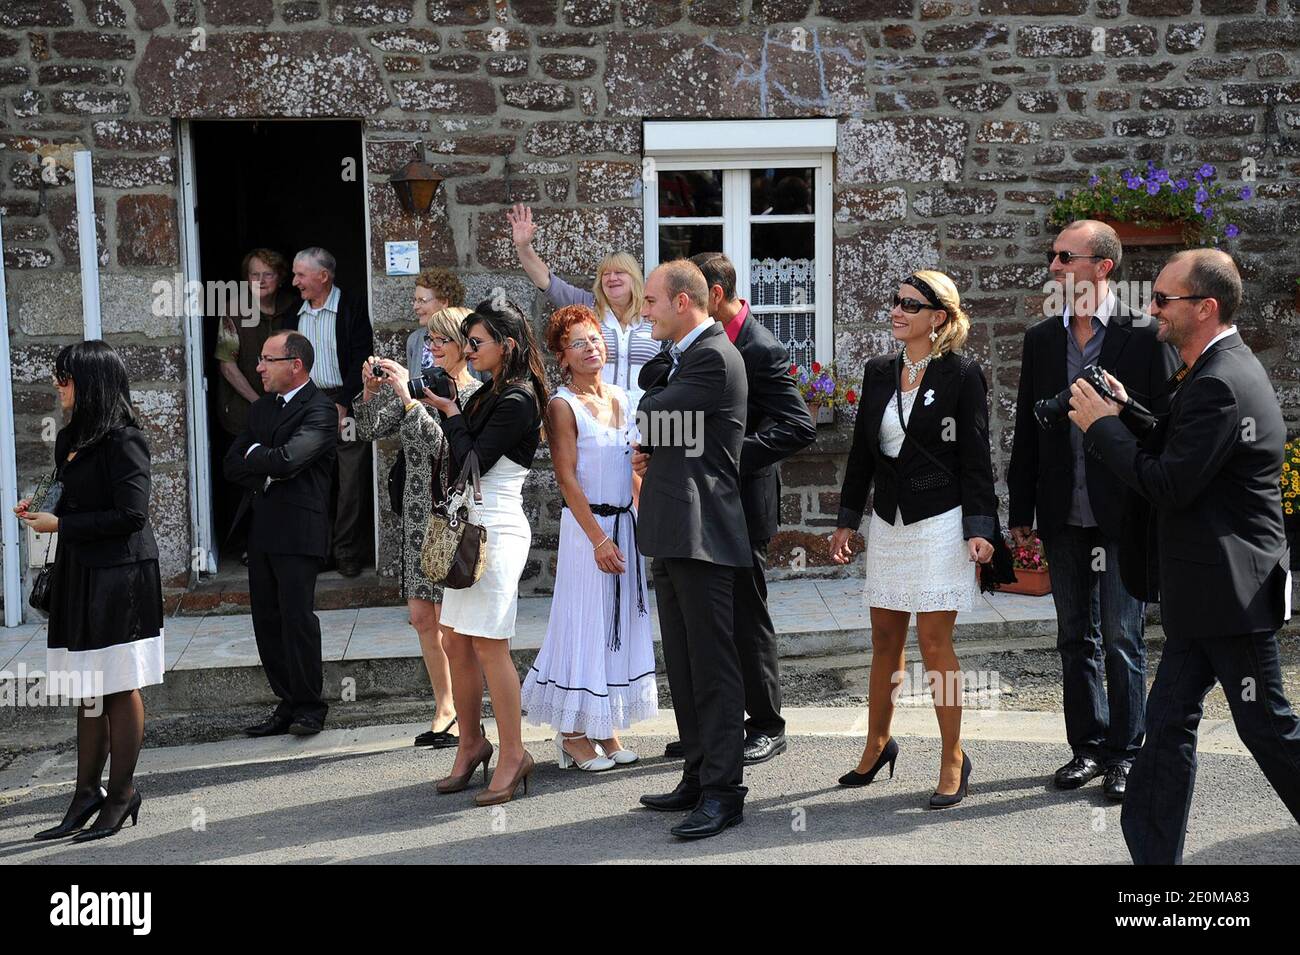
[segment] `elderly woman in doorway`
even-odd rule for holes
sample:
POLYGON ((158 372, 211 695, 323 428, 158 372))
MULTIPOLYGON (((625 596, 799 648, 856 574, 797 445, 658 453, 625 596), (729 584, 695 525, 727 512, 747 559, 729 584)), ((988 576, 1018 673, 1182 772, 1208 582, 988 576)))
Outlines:
POLYGON ((444 651, 440 623, 443 588, 422 574, 420 556, 433 502, 442 498, 449 481, 449 453, 428 389, 414 397, 409 381, 444 372, 455 384, 458 403, 466 401, 482 384, 467 371, 467 344, 460 322, 472 312, 464 307, 449 307, 424 315, 422 293, 430 290, 417 284, 415 310, 424 320, 420 347, 429 349, 432 365, 413 375, 398 362, 371 357, 363 369, 363 390, 354 404, 359 439, 369 441, 395 434, 400 436, 405 464, 401 502, 401 593, 407 602, 411 624, 417 632, 436 707, 430 729, 415 737, 415 746, 454 747, 459 743, 449 661, 444 651), (408 403, 423 402, 422 410, 407 412, 408 403))
POLYGON ((406 344, 406 368, 412 377, 421 375, 429 368, 437 364, 426 325, 433 314, 449 308, 463 310, 465 290, 459 278, 447 268, 428 268, 416 275, 413 307, 420 325, 408 336, 406 344))
POLYGON ((627 395, 630 413, 634 417, 641 395, 638 379, 642 366, 660 351, 660 343, 651 338, 650 325, 641 316, 644 282, 637 260, 625 252, 617 252, 606 256, 597 266, 595 282, 592 291, 577 288, 555 275, 532 247, 536 229, 530 208, 519 203, 507 212, 513 243, 521 265, 535 286, 545 294, 552 307, 558 309, 574 304, 594 309, 606 347, 607 359, 602 372, 602 381, 622 389, 627 395))

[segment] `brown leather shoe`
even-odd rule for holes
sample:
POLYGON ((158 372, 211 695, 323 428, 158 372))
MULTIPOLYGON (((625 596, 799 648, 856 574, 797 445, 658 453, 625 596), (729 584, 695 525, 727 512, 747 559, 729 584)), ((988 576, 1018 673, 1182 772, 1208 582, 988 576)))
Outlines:
POLYGON ((525 752, 523 760, 514 778, 506 788, 498 791, 486 790, 476 795, 475 800, 476 805, 483 807, 506 803, 512 800, 522 780, 524 793, 527 794, 527 780, 535 765, 531 755, 525 752))
POLYGON ((465 773, 458 775, 446 777, 436 783, 435 788, 439 794, 449 794, 459 792, 466 789, 472 776, 480 764, 482 765, 484 786, 488 781, 488 767, 495 750, 489 740, 483 739, 483 745, 465 773))

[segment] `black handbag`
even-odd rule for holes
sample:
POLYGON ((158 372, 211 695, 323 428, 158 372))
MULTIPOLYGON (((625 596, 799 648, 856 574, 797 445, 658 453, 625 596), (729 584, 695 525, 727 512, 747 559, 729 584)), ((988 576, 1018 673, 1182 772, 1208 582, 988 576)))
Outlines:
MULTIPOLYGON (((52 533, 47 543, 47 548, 43 566, 35 578, 29 597, 29 606, 48 614, 52 604, 52 566, 49 562, 49 554, 53 541, 52 533)), ((46 479, 39 483, 31 498, 34 505, 40 499, 36 511, 48 511, 57 506, 63 486, 57 481, 57 470, 46 479)))

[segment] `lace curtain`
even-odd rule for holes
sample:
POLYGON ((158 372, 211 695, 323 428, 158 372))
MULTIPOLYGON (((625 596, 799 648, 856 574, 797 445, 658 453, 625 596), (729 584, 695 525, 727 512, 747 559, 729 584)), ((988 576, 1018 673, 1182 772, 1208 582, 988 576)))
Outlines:
POLYGON ((791 362, 809 366, 815 358, 815 279, 814 260, 805 258, 794 259, 784 258, 751 259, 750 268, 751 283, 750 300, 752 306, 779 306, 793 309, 789 311, 757 313, 759 319, 789 351, 791 362))

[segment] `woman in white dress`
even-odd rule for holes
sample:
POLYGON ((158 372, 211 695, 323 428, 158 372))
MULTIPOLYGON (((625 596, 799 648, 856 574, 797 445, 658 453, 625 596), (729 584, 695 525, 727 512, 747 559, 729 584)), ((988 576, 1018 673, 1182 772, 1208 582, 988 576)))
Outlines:
POLYGON ((445 417, 442 425, 451 453, 452 474, 458 475, 471 452, 477 453, 481 475, 481 505, 470 496, 469 520, 486 528, 486 567, 480 579, 467 589, 445 588, 441 618, 444 649, 451 663, 453 694, 461 730, 452 774, 436 784, 440 794, 464 790, 480 765, 486 775, 494 750, 481 731, 482 690, 485 679, 492 702, 501 750, 491 785, 474 799, 479 806, 509 802, 522 781, 525 793, 534 762, 522 744, 519 678, 510 654, 509 641, 514 636, 519 583, 531 545, 531 530, 523 510, 522 488, 538 447, 547 393, 539 348, 522 310, 508 301, 485 300, 462 322, 472 365, 493 378, 466 401, 463 413, 455 400, 435 396, 429 400, 445 417))
POLYGON ((507 214, 513 243, 521 265, 535 286, 544 293, 553 308, 558 309, 577 304, 591 308, 600 320, 599 328, 606 345, 606 360, 602 372, 602 381, 620 387, 628 396, 631 416, 635 416, 641 394, 638 380, 642 366, 660 351, 661 343, 652 338, 650 323, 641 317, 644 283, 638 261, 627 252, 615 252, 604 257, 597 266, 594 287, 590 290, 577 288, 554 274, 532 245, 536 230, 530 207, 517 203, 507 214))
POLYGON ((606 345, 592 310, 575 304, 553 313, 545 336, 565 382, 548 405, 547 432, 557 483, 566 503, 561 519, 554 594, 547 634, 536 660, 523 680, 522 701, 530 723, 554 727, 558 766, 596 772, 637 761, 637 754, 622 747, 616 731, 657 714, 657 688, 651 626, 645 595, 645 562, 635 546, 635 509, 640 483, 631 468, 633 427, 624 390, 602 381, 606 345))
POLYGON ((905 673, 904 646, 911 614, 916 613, 918 643, 927 673, 941 675, 942 685, 931 685, 942 741, 939 783, 928 804, 933 810, 956 805, 965 795, 972 764, 960 744, 962 674, 951 640, 958 611, 971 609, 979 592, 976 564, 990 561, 998 522, 988 435, 987 385, 978 363, 957 353, 967 338, 969 323, 952 280, 942 273, 924 269, 907 278, 895 296, 891 316, 893 334, 904 346, 898 355, 873 358, 867 363, 852 447, 841 492, 838 525, 831 537, 831 557, 840 564, 851 560, 850 537, 860 524, 869 486, 874 485, 873 514, 866 547, 866 595, 872 623, 873 660, 870 679, 868 737, 858 768, 839 779, 843 786, 867 786, 887 762, 892 777, 899 747, 890 735, 896 684, 905 673))

